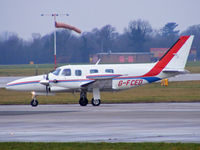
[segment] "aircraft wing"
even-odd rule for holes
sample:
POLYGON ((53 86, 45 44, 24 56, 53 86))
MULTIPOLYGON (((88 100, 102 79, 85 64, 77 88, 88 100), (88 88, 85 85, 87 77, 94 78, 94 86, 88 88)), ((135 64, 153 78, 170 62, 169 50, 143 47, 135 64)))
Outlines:
POLYGON ((81 87, 86 87, 94 83, 95 82, 97 81, 93 80, 90 80, 92 81, 82 84, 81 83, 81 87))
POLYGON ((91 80, 90 82, 82 84, 81 87, 91 87, 93 86, 98 87, 102 87, 106 85, 107 84, 111 84, 112 80, 112 79, 123 75, 119 74, 107 73, 105 74, 97 74, 93 75, 95 74, 90 74, 86 76, 86 78, 91 80))

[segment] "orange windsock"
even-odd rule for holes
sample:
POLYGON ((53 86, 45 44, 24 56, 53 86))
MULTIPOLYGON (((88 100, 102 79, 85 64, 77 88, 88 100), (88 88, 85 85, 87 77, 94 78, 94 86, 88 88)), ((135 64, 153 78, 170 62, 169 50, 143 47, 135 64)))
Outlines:
POLYGON ((58 28, 64 28, 75 31, 76 32, 80 34, 81 34, 81 30, 75 27, 64 23, 56 22, 55 23, 55 27, 58 28))

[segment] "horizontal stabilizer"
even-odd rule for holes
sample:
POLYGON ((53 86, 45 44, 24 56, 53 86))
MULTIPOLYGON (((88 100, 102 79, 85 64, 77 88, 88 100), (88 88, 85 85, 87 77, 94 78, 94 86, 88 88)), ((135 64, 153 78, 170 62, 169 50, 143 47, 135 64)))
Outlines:
POLYGON ((189 71, 184 69, 185 70, 174 70, 166 69, 161 72, 165 73, 176 74, 184 74, 191 73, 189 71))

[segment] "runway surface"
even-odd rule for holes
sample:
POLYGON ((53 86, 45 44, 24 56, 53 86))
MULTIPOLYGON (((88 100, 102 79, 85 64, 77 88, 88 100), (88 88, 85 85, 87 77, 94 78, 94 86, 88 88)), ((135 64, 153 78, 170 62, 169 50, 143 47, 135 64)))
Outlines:
POLYGON ((200 142, 200 103, 148 103, 144 104, 103 104, 97 108, 90 105, 83 107, 76 105, 40 105, 36 108, 26 105, 0 105, 0 141, 41 141, 47 142, 51 141, 66 142, 75 142, 73 141, 90 142, 164 142, 200 142))

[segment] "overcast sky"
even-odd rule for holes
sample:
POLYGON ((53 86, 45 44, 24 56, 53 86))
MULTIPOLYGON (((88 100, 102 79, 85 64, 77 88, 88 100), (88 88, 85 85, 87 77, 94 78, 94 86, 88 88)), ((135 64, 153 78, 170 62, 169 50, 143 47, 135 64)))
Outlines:
POLYGON ((151 24, 154 29, 159 29, 169 22, 176 22, 180 26, 176 29, 184 30, 188 27, 195 24, 200 24, 200 0, 0 0, 0 12, 1 16, 0 27, 0 33, 7 31, 17 33, 21 37, 27 40, 31 38, 31 33, 39 33, 42 35, 52 32, 54 30, 53 17, 48 16, 42 17, 41 16, 42 13, 69 13, 70 16, 66 17, 65 16, 57 17, 57 21, 64 22, 68 23, 75 26, 79 28, 83 31, 90 31, 94 28, 100 28, 105 25, 110 24, 115 27, 117 31, 121 33, 131 20, 136 20, 140 18, 143 20, 147 20, 151 24))

